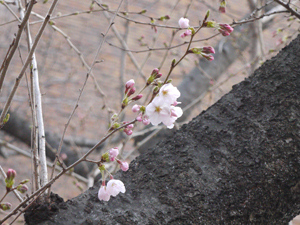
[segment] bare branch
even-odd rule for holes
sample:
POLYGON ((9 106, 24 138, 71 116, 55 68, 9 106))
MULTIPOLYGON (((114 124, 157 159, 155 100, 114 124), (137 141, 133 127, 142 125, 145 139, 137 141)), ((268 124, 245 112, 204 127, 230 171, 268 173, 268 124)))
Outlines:
MULTIPOLYGON (((0 128, 4 125, 3 121, 7 114, 16 91, 23 76, 27 67, 31 61, 32 56, 35 51, 36 48, 43 33, 46 26, 49 21, 51 15, 58 1, 59 0, 54 0, 45 18, 44 22, 40 28, 40 29, 37 34, 35 40, 29 53, 27 57, 19 75, 16 79, 14 86, 10 94, 1 114, 0 119, 0 128)), ((1 89, 8 65, 3 69, 0 79, 0 91, 1 89)), ((29 10, 28 9, 24 17, 24 21, 22 21, 22 25, 25 20, 29 10)), ((18 44, 14 44, 13 48, 16 47, 17 49, 18 44)), ((29 5, 32 3, 34 1, 31 1, 29 5)), ((4 61, 7 63, 7 60, 4 61)), ((20 35, 21 37, 21 33, 20 31, 20 35)), ((23 30, 24 27, 21 29, 23 30)), ((12 53, 11 58, 13 55, 12 53)), ((24 25, 25 26, 26 22, 24 25)))
MULTIPOLYGON (((0 68, 1 73, 0 76, 0 91, 1 93, 3 84, 6 74, 7 70, 10 64, 12 58, 19 44, 20 39, 23 31, 28 20, 32 9, 35 2, 34 0, 31 0, 27 8, 27 10, 23 20, 19 27, 18 32, 16 36, 13 40, 11 46, 11 48, 9 48, 7 55, 3 61, 3 62, 0 68)), ((6 112, 4 116, 3 116, 1 116, 2 119, 0 119, 0 126, 3 121, 3 118, 5 117, 7 112, 6 112)))
POLYGON ((290 1, 289 1, 286 3, 280 0, 273 0, 276 2, 281 5, 288 10, 291 14, 295 16, 299 19, 300 19, 300 14, 295 10, 290 7, 290 1))

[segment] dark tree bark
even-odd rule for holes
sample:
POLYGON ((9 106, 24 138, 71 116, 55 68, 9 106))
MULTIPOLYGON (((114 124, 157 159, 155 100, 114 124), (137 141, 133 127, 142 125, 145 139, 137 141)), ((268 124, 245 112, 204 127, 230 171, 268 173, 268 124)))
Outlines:
POLYGON ((25 219, 28 224, 53 224, 57 225, 80 224, 221 224, 287 224, 290 219, 300 211, 300 169, 299 158, 300 139, 299 135, 300 129, 300 35, 290 45, 285 48, 275 57, 265 63, 248 79, 233 87, 233 90, 206 111, 202 113, 174 134, 143 154, 131 163, 129 171, 119 173, 114 177, 123 181, 126 186, 126 194, 121 194, 107 202, 99 202, 97 194, 100 184, 94 186, 81 195, 65 203, 61 202, 55 206, 54 202, 48 207, 35 205, 27 211, 25 219))

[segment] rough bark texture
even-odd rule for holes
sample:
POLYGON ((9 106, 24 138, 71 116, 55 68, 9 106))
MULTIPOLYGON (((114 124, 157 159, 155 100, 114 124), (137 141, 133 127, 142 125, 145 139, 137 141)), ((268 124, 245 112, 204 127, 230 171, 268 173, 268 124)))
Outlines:
POLYGON ((299 138, 300 126, 300 36, 285 48, 275 57, 268 61, 262 66, 248 79, 233 87, 232 91, 207 110, 199 115, 173 135, 133 161, 128 172, 118 173, 115 178, 122 180, 125 184, 127 189, 125 194, 121 194, 107 202, 99 202, 97 194, 100 184, 97 184, 78 197, 68 201, 64 204, 53 205, 56 212, 41 222, 35 215, 44 215, 42 211, 38 211, 38 206, 27 211, 26 220, 27 224, 49 224, 53 225, 84 224, 225 224, 286 224, 294 215, 299 214, 300 204, 300 173, 299 154, 300 142, 299 138))

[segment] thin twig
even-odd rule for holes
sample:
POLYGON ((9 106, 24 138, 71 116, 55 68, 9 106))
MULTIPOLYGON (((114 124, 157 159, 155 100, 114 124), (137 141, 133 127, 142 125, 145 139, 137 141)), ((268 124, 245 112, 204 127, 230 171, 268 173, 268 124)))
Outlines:
MULTIPOLYGON (((76 52, 80 59, 83 64, 87 70, 88 72, 90 69, 90 67, 84 58, 83 54, 81 52, 72 42, 69 36, 62 30, 55 25, 51 24, 49 24, 52 28, 63 36, 66 40, 72 49, 76 52)), ((91 77, 92 77, 95 84, 96 89, 98 90, 103 102, 103 107, 108 108, 108 111, 110 111, 110 109, 107 105, 105 98, 106 97, 100 86, 97 81, 93 73, 91 71, 91 77)), ((45 19, 42 16, 34 12, 31 13, 39 18, 45 19)))
MULTIPOLYGON (((0 93, 2 90, 2 88, 5 76, 11 61, 16 50, 19 44, 20 39, 23 31, 28 20, 32 9, 35 2, 36 1, 32 0, 28 5, 27 9, 26 14, 25 14, 21 24, 20 25, 16 36, 13 40, 11 46, 13 47, 9 48, 8 53, 3 62, 1 66, 0 83, 0 93)), ((5 112, 5 115, 0 117, 3 119, 0 119, 0 126, 3 121, 3 120, 6 115, 7 112, 5 112)))
POLYGON ((300 13, 299 13, 295 10, 290 7, 290 1, 287 3, 282 2, 284 1, 278 0, 273 0, 276 2, 281 5, 288 10, 291 14, 295 16, 299 19, 300 19, 300 13))
MULTIPOLYGON (((35 40, 29 53, 27 57, 19 75, 16 79, 14 86, 12 90, 9 95, 8 99, 4 107, 3 108, 0 118, 0 128, 4 125, 3 121, 6 116, 9 109, 14 96, 21 80, 27 68, 27 67, 31 61, 32 56, 35 51, 36 48, 42 35, 47 24, 49 22, 50 16, 59 0, 54 0, 45 18, 44 22, 40 28, 40 29, 37 34, 35 40)), ((2 71, 0 82, 0 89, 1 89, 5 74, 4 72, 3 71, 5 71, 5 67, 2 71)), ((27 12, 24 17, 25 21, 26 19, 27 12)), ((33 2, 32 0, 29 5, 33 2)), ((6 70, 7 70, 8 66, 7 65, 6 70)), ((23 23, 24 21, 22 21, 22 25, 23 23)), ((25 26, 26 22, 24 25, 25 26)))
MULTIPOLYGON (((101 40, 96 53, 94 57, 94 59, 89 71, 88 72, 86 76, 86 78, 82 87, 80 90, 80 92, 73 110, 72 111, 67 123, 65 126, 65 128, 61 138, 58 150, 56 154, 56 157, 54 162, 53 165, 55 165, 60 154, 63 141, 65 133, 75 111, 78 106, 79 101, 83 92, 90 74, 91 74, 93 68, 96 63, 98 57, 102 48, 103 44, 105 41, 108 33, 114 22, 116 15, 120 8, 122 4, 123 0, 121 0, 118 7, 117 11, 111 20, 109 25, 106 31, 102 40, 101 40)), ((52 179, 54 173, 54 169, 52 169, 51 178, 49 179, 52 179)), ((49 192, 50 194, 50 189, 49 192)))

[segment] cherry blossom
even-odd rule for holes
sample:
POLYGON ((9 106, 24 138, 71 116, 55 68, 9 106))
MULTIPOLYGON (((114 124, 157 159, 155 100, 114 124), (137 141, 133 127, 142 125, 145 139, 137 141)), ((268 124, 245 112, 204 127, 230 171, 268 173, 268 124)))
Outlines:
POLYGON ((166 128, 172 129, 174 127, 174 123, 177 119, 178 118, 182 116, 183 112, 181 108, 179 107, 170 106, 172 107, 170 108, 171 116, 167 119, 169 120, 162 122, 168 127, 166 128))
POLYGON ((183 18, 180 18, 178 23, 180 28, 188 28, 189 26, 189 19, 185 18, 181 17, 183 18))
POLYGON ((126 190, 124 185, 122 181, 114 179, 112 179, 107 183, 107 187, 106 190, 110 195, 115 197, 116 196, 121 192, 121 193, 125 193, 126 190))
POLYGON ((104 185, 102 185, 98 192, 98 196, 99 200, 108 201, 109 201, 110 197, 110 193, 107 191, 107 187, 104 185))
POLYGON ((168 120, 170 116, 170 104, 167 103, 163 101, 164 100, 158 97, 155 97, 151 103, 146 107, 146 113, 149 118, 151 123, 155 126, 159 124, 164 121, 168 120))
POLYGON ((160 89, 159 93, 159 97, 166 103, 171 105, 172 104, 175 102, 178 97, 180 97, 180 93, 179 90, 170 83, 163 85, 160 89))

